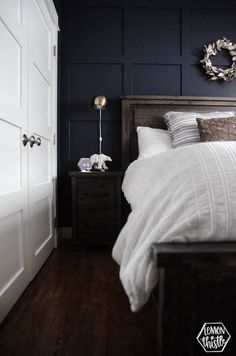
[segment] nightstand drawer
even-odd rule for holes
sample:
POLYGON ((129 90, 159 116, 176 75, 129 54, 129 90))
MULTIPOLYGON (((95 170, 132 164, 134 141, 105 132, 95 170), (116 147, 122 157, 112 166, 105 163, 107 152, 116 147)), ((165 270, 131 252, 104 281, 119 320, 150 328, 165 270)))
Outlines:
POLYGON ((105 179, 89 180, 84 181, 80 181, 78 188, 78 200, 79 206, 87 207, 85 206, 94 207, 103 206, 107 208, 114 206, 115 202, 115 185, 113 179, 105 179))
POLYGON ((80 239, 91 240, 99 240, 112 239, 114 238, 115 224, 116 223, 115 218, 115 211, 111 210, 110 211, 102 210, 98 211, 98 210, 94 211, 90 210, 89 211, 85 210, 80 210, 78 218, 78 230, 80 239))

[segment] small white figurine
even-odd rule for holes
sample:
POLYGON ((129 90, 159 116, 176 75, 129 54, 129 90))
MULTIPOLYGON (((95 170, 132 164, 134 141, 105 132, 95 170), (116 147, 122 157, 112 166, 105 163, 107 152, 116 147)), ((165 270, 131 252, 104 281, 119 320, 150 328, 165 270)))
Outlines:
POLYGON ((90 160, 92 164, 93 168, 95 168, 97 170, 107 170, 108 168, 105 163, 107 161, 112 161, 112 159, 108 156, 104 154, 93 154, 90 158, 90 160))

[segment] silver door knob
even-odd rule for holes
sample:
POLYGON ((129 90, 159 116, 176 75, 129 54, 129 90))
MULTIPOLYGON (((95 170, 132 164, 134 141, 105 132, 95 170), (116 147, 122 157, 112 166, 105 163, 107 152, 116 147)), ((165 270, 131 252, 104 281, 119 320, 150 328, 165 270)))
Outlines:
POLYGON ((29 138, 30 147, 34 147, 33 146, 36 142, 34 134, 33 136, 32 134, 29 138))
POLYGON ((25 133, 22 137, 22 141, 24 146, 26 146, 29 141, 29 139, 25 133))
POLYGON ((35 140, 35 144, 38 146, 42 145, 41 144, 41 139, 39 137, 35 140))

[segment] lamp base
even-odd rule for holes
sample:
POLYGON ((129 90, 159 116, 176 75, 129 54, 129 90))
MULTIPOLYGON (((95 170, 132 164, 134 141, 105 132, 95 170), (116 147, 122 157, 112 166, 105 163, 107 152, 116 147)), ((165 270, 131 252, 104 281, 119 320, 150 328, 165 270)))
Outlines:
POLYGON ((108 156, 104 154, 93 154, 92 156, 91 154, 90 160, 94 169, 97 170, 103 171, 108 170, 108 168, 105 163, 105 162, 110 161, 112 161, 111 157, 108 156))

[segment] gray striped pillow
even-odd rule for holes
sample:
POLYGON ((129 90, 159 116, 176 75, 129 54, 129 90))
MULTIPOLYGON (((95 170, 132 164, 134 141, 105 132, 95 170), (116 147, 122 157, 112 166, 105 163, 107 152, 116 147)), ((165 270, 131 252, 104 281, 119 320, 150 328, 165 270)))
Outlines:
POLYGON ((175 148, 200 142, 200 136, 196 118, 206 119, 215 118, 224 118, 231 117, 235 116, 235 112, 231 111, 225 112, 211 112, 207 113, 185 112, 178 112, 170 111, 165 114, 164 117, 166 123, 170 134, 172 145, 175 148))

